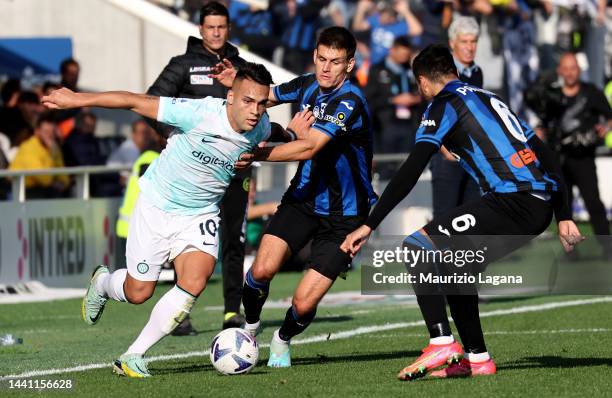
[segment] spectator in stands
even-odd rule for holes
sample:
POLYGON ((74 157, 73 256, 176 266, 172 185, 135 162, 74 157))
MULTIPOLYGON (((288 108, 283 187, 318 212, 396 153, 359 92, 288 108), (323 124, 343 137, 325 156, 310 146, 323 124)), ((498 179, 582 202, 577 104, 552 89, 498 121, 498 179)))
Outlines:
MULTIPOLYGON (((49 115, 44 114, 39 118, 34 131, 34 135, 19 146, 18 151, 14 159, 9 168, 12 170, 22 170, 45 169, 51 168, 64 167, 64 164, 58 138, 58 129, 55 120, 49 115)), ((40 175, 26 177, 26 196, 30 198, 54 198, 64 196, 70 183, 67 175, 40 175)))
POLYGON ((351 29, 351 22, 355 14, 357 0, 332 0, 328 8, 328 12, 330 17, 332 21, 334 26, 342 26, 351 29))
POLYGON ((372 66, 369 71, 368 83, 365 89, 365 94, 373 116, 376 134, 376 152, 391 153, 409 152, 414 142, 414 136, 419 119, 418 108, 422 101, 410 65, 411 60, 415 54, 408 36, 400 36, 395 39, 386 58, 380 63, 372 66))
POLYGON ((60 84, 49 81, 48 81, 44 83, 42 87, 42 95, 45 96, 49 95, 51 92, 62 87, 60 84))
POLYGON ((503 57, 504 57, 507 94, 510 107, 519 116, 530 122, 534 122, 528 118, 523 93, 537 78, 539 67, 539 58, 536 46, 536 33, 534 21, 534 9, 541 1, 521 0, 511 1, 507 6, 501 7, 500 12, 501 17, 503 57))
POLYGON ((38 118, 44 109, 37 94, 31 91, 21 91, 16 102, 16 106, 3 109, 0 121, 0 129, 10 140, 12 146, 17 147, 24 141, 31 136, 34 127, 38 118))
MULTIPOLYGON (((78 82, 80 71, 80 67, 77 61, 72 58, 67 58, 61 62, 60 66, 61 80, 60 87, 66 87, 76 92, 78 91, 78 82)), ((68 110, 57 110, 53 111, 53 115, 57 121, 60 132, 61 140, 66 140, 69 135, 74 129, 75 117, 82 109, 70 109, 68 110)), ((52 86, 47 88, 52 90, 52 86)))
POLYGON ((271 61, 273 52, 277 46, 277 40, 272 28, 272 14, 268 8, 263 8, 255 3, 251 5, 235 0, 230 2, 229 8, 230 18, 232 22, 231 37, 233 43, 265 58, 271 61))
POLYGON ((0 96, 2 100, 2 106, 5 108, 12 108, 16 106, 19 95, 21 91, 21 84, 19 79, 9 79, 4 83, 0 92, 0 96))
POLYGON ((17 107, 17 103, 21 92, 21 85, 19 79, 9 79, 4 84, 0 92, 0 96, 2 100, 2 108, 0 108, 0 132, 9 139, 9 146, 15 147, 14 141, 14 137, 18 135, 19 130, 27 129, 27 124, 21 115, 17 107))
POLYGON ((446 31, 452 18, 453 3, 446 0, 423 0, 421 10, 414 10, 423 27, 423 31, 421 41, 421 45, 423 48, 429 45, 446 41, 446 31))
POLYGON ((95 135, 95 131, 97 119, 96 115, 88 111, 81 111, 75 118, 75 127, 63 144, 62 149, 64 161, 67 167, 93 165, 103 165, 105 161, 101 153, 99 141, 95 135))
POLYGON ((574 53, 565 53, 561 57, 557 71, 562 81, 561 87, 555 82, 543 91, 540 100, 546 104, 543 119, 547 121, 547 138, 552 147, 559 153, 565 180, 569 187, 568 192, 572 195, 572 185, 578 187, 589 215, 594 234, 601 237, 600 240, 606 259, 612 260, 612 247, 609 240, 610 230, 605 208, 600 198, 595 163, 595 150, 604 136, 612 127, 612 110, 603 92, 594 85, 580 80, 581 71, 574 53))
POLYGON ((282 43, 284 51, 282 63, 283 67, 297 74, 303 74, 312 64, 313 52, 316 40, 316 34, 319 29, 323 27, 320 15, 321 10, 329 4, 329 0, 287 0, 282 8, 282 13, 284 14, 281 18, 285 23, 285 28, 282 37, 282 43))
MULTIPOLYGON (((480 191, 478 185, 473 179, 459 164, 456 158, 442 146, 440 153, 433 155, 430 163, 432 174, 432 197, 434 218, 439 216, 469 201, 480 197, 480 191)), ((483 80, 482 70, 474 62, 478 40, 480 33, 479 26, 475 18, 461 16, 453 20, 449 28, 449 44, 458 72, 460 80, 482 88, 483 80)))
POLYGON ((78 62, 72 58, 69 58, 62 61, 60 65, 61 81, 61 86, 66 87, 74 91, 78 91, 78 82, 80 71, 80 67, 78 62))
POLYGON ((39 117, 44 111, 44 107, 41 103, 38 94, 32 91, 22 91, 19 96, 17 103, 17 108, 18 108, 23 119, 30 127, 34 127, 39 117))
MULTIPOLYGON (((151 142, 154 141, 157 134, 147 123, 144 119, 140 119, 132 123, 132 128, 130 138, 125 140, 122 144, 111 153, 107 160, 106 165, 111 166, 132 166, 133 164, 144 150, 149 147, 151 142)), ((121 174, 121 185, 125 186, 130 174, 128 171, 121 174)))
POLYGON ((383 62, 396 37, 407 35, 414 39, 413 43, 418 44, 418 40, 424 29, 421 24, 411 11, 408 0, 380 1, 377 5, 374 1, 368 0, 360 0, 358 4, 352 28, 356 31, 370 30, 370 61, 371 65, 383 62))

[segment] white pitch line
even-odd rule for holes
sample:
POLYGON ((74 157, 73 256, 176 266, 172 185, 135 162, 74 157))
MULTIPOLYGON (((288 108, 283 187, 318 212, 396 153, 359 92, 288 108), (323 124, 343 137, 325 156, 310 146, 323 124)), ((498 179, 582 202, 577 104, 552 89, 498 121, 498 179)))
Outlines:
MULTIPOLYGON (((592 328, 588 329, 566 329, 548 330, 544 329, 536 330, 527 330, 505 331, 494 331, 484 332, 484 336, 495 335, 516 335, 557 334, 586 333, 608 333, 612 332, 612 329, 602 328, 592 328)), ((378 334, 371 337, 380 338, 397 338, 398 336, 394 334, 384 334, 382 335, 378 334)), ((422 337, 425 335, 421 334, 402 334, 402 337, 422 337)))
MULTIPOLYGON (((505 315, 510 315, 533 312, 537 312, 568 307, 612 302, 612 297, 601 297, 597 298, 573 300, 523 306, 519 306, 506 309, 502 309, 484 312, 480 314, 480 318, 505 315)), ((314 336, 307 338, 294 340, 291 344, 307 344, 331 340, 343 339, 358 335, 370 333, 424 325, 424 321, 419 321, 391 323, 381 325, 375 325, 360 327, 351 330, 314 336)), ((84 365, 68 368, 60 368, 30 371, 19 374, 0 376, 0 380, 15 378, 24 378, 44 376, 58 374, 78 372, 109 367, 110 363, 97 363, 95 364, 84 365)), ((148 358, 147 362, 151 362, 175 359, 182 359, 192 357, 209 355, 209 350, 205 351, 196 351, 179 354, 173 354, 156 356, 148 358)), ((259 347, 267 347, 267 344, 259 347)))

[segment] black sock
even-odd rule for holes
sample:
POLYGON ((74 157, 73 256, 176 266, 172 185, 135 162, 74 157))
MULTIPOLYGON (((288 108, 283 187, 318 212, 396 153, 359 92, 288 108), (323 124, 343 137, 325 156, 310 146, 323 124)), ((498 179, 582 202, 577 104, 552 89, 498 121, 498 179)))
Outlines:
POLYGON ((314 318, 316 314, 316 309, 311 312, 300 317, 292 306, 288 310, 284 321, 279 331, 279 336, 282 340, 289 341, 293 337, 303 332, 307 328, 314 318))
POLYGON ((242 298, 245 315, 245 319, 247 323, 255 323, 259 321, 263 306, 268 296, 269 290, 269 282, 261 282, 254 279, 250 269, 246 275, 245 282, 243 288, 242 298))
POLYGON ((434 338, 444 336, 450 336, 452 335, 449 322, 446 311, 446 303, 443 295, 417 295, 417 301, 426 324, 431 338, 434 338))
POLYGON ((447 298, 452 316, 460 336, 466 352, 474 354, 483 353, 487 351, 481 325, 479 316, 478 295, 448 295, 447 298))

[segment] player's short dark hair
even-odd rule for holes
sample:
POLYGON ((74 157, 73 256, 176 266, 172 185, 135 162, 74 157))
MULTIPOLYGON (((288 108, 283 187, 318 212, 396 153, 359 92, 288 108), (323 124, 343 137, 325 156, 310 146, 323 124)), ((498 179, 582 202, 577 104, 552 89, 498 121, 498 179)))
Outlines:
POLYGON ((253 81, 262 85, 269 86, 274 84, 270 73, 264 65, 250 62, 247 62, 240 66, 236 75, 235 80, 248 79, 253 81))
POLYGON ((392 47, 403 47, 411 49, 413 48, 412 43, 410 37, 406 35, 401 35, 403 36, 399 36, 394 39, 392 47))
POLYGON ((230 18, 228 9, 222 4, 216 1, 210 1, 203 6, 200 10, 200 25, 202 25, 206 16, 222 16, 226 17, 228 25, 230 22, 230 18))
POLYGON ((435 45, 429 45, 418 54, 413 61, 412 69, 416 78, 423 76, 432 81, 440 81, 445 77, 451 75, 458 76, 456 66, 450 50, 444 45, 437 44, 435 45))
POLYGON ((74 65, 79 66, 79 64, 75 59, 71 58, 67 58, 62 61, 60 65, 60 73, 63 74, 65 73, 70 65, 74 65))
POLYGON ((43 112, 38 118, 36 122, 36 128, 40 128, 40 126, 44 123, 49 123, 57 125, 58 121, 57 123, 56 117, 50 112, 43 112))
POLYGON ((348 59, 354 58, 356 47, 356 41, 354 36, 347 28, 335 26, 324 29, 319 35, 316 45, 317 49, 320 44, 338 50, 345 50, 347 54, 348 59))

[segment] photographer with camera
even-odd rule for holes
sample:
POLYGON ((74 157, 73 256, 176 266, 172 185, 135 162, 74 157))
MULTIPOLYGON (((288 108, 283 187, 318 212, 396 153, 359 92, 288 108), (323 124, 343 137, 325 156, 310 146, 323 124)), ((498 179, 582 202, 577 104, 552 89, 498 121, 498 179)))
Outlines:
MULTIPOLYGON (((597 179, 595 160, 595 150, 612 126, 612 110, 602 91, 592 84, 580 80, 581 71, 574 53, 566 53, 561 56, 557 70, 558 80, 546 79, 527 93, 527 101, 543 121, 543 131, 549 144, 559 156, 565 180, 569 187, 576 185, 579 189, 589 215, 594 234, 598 236, 604 251, 603 255, 608 260, 612 259, 612 246, 607 238, 610 232, 605 208, 600 198, 597 179)), ((572 190, 568 189, 571 204, 572 190)))

